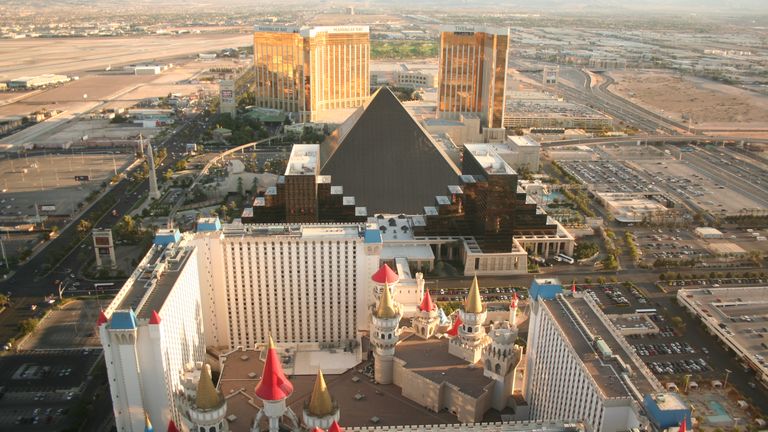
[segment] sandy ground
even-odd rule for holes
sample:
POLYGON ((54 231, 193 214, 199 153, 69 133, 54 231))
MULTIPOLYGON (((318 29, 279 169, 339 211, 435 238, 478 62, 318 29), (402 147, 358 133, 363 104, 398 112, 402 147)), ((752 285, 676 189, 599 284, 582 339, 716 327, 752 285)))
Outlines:
POLYGON ((50 73, 69 74, 112 66, 131 64, 136 62, 157 60, 183 56, 193 56, 199 53, 226 48, 245 46, 252 44, 252 34, 222 34, 208 33, 195 35, 130 37, 124 38, 65 38, 47 39, 39 38, 31 39, 0 40, 0 80, 12 79, 22 76, 50 73))
POLYGON ((725 128, 751 128, 768 129, 768 97, 731 86, 703 79, 686 76, 681 78, 674 74, 666 71, 612 71, 611 75, 616 81, 610 90, 641 105, 682 121, 683 113, 692 113, 693 127, 714 129, 725 128))
POLYGON ((76 204, 93 190, 97 189, 101 182, 108 180, 114 175, 116 169, 118 173, 133 160, 133 153, 107 154, 80 154, 70 151, 65 153, 62 149, 61 154, 50 154, 43 156, 20 159, 5 159, 0 161, 0 187, 5 190, 0 196, 0 216, 36 215, 34 205, 52 204, 56 206, 55 214, 71 214, 75 209, 76 204), (75 175, 90 175, 90 181, 82 183, 74 180, 75 175), (24 168, 27 172, 23 173, 24 168))

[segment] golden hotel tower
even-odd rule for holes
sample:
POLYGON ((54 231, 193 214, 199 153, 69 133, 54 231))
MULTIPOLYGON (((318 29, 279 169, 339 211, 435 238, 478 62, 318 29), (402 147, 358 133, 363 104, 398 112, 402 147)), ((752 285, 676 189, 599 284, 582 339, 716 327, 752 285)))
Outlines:
POLYGON ((322 119, 324 114, 337 110, 357 108, 370 96, 370 39, 368 26, 337 26, 302 28, 282 26, 257 26, 254 33, 254 54, 256 102, 257 106, 279 109, 299 114, 299 121, 313 121, 322 119))
POLYGON ((469 26, 445 26, 440 28, 441 34, 438 80, 438 116, 445 116, 445 113, 476 113, 480 115, 483 127, 502 128, 504 111, 508 48, 509 44, 509 30, 469 26))

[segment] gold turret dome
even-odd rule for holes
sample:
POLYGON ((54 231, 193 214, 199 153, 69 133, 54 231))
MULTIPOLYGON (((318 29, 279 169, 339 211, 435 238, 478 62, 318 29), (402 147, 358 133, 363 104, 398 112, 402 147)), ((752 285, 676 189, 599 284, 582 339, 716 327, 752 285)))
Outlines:
POLYGON ((482 313, 484 309, 479 289, 478 281, 476 275, 475 275, 468 295, 465 301, 464 312, 477 314, 478 313, 482 313))
POLYGON ((315 384, 308 405, 308 411, 312 416, 321 418, 330 415, 334 412, 334 408, 331 396, 329 392, 321 370, 318 369, 315 384))
POLYGON ((213 383, 211 373, 211 369, 209 364, 205 364, 202 369, 198 383, 195 404, 198 409, 205 410, 218 408, 221 404, 221 398, 213 383))
POLYGON ((394 318, 398 316, 392 297, 388 284, 386 284, 383 290, 378 306, 376 310, 376 314, 377 318, 394 318))

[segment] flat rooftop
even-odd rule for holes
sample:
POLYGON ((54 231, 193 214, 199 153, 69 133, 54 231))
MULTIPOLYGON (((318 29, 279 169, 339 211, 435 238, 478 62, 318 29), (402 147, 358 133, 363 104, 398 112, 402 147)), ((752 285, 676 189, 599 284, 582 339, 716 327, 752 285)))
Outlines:
POLYGON ((222 229, 224 236, 229 238, 249 236, 250 237, 265 237, 286 236, 307 239, 362 238, 366 229, 376 229, 373 225, 366 227, 366 224, 349 223, 329 224, 247 224, 237 222, 226 224, 222 224, 222 229))
POLYGON ((491 145, 485 144, 465 144, 465 148, 478 162, 483 168, 486 173, 490 175, 508 174, 512 175, 516 174, 515 170, 495 151, 491 145))
POLYGON ((714 333, 728 344, 736 347, 748 358, 748 362, 752 367, 761 371, 763 375, 768 376, 768 364, 765 359, 768 359, 768 286, 749 287, 686 289, 679 290, 677 296, 680 303, 693 310, 700 319, 707 325, 715 329, 714 333))
MULTIPOLYGON (((369 420, 375 416, 381 420, 374 426, 399 426, 405 418, 410 424, 435 425, 457 423, 456 417, 448 412, 436 413, 417 405, 402 395, 399 386, 374 384, 369 377, 357 371, 358 367, 349 370, 341 374, 324 374, 329 391, 340 407, 340 424, 344 427, 362 427, 375 425, 369 420)), ((218 386, 222 393, 227 399, 227 415, 234 415, 238 418, 229 424, 232 432, 248 432, 262 402, 255 395, 254 390, 260 379, 263 368, 262 352, 255 350, 238 350, 229 354, 222 365, 222 371, 218 386)), ((288 376, 295 389, 286 402, 300 418, 305 403, 309 400, 315 380, 315 374, 288 376)))
POLYGON ((400 340, 396 347, 395 357, 405 362, 404 367, 433 382, 439 384, 443 383, 450 384, 456 387, 463 393, 475 398, 490 390, 494 380, 483 376, 483 367, 473 364, 469 364, 464 360, 449 353, 448 349, 449 339, 445 338, 425 340, 412 335, 400 340))
POLYGON ((315 144, 297 144, 292 147, 291 153, 287 163, 284 175, 314 175, 318 173, 318 165, 319 145, 315 144))
POLYGON ((164 303, 194 249, 193 247, 173 245, 164 247, 155 245, 150 250, 123 287, 121 293, 126 292, 121 298, 119 293, 116 302, 110 305, 111 311, 118 310, 133 309, 137 317, 141 319, 149 319, 153 310, 159 311, 164 303))
POLYGON ((606 398, 632 397, 636 399, 645 394, 661 391, 661 386, 637 357, 628 351, 629 346, 623 339, 619 341, 606 325, 608 318, 600 312, 582 296, 577 294, 576 296, 568 296, 558 295, 555 300, 543 302, 578 355, 589 373, 606 398), (631 382, 640 394, 633 393, 622 377, 625 368, 614 357, 603 360, 593 346, 593 340, 599 336, 604 341, 615 356, 631 369, 631 382))

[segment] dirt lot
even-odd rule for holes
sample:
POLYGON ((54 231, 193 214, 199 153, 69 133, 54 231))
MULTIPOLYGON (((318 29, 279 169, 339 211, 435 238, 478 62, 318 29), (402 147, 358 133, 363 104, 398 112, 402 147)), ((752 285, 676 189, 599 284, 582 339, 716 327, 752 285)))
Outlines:
POLYGON ((4 55, 0 60, 0 80, 12 79, 21 76, 54 73, 66 74, 104 68, 110 65, 114 67, 136 62, 196 54, 226 48, 245 46, 252 44, 252 37, 250 33, 240 34, 224 33, 226 34, 206 33, 194 35, 130 37, 124 38, 57 38, 53 39, 35 38, 8 40, 0 40, 0 50, 4 55))
POLYGON ((669 115, 678 120, 682 120, 683 113, 693 113, 693 127, 706 128, 726 128, 733 127, 768 128, 768 98, 736 87, 698 78, 686 76, 682 78, 666 71, 612 71, 611 75, 617 82, 610 87, 611 91, 648 108, 669 115))
MULTIPOLYGON (((75 209, 76 204, 83 199, 93 190, 97 189, 100 183, 111 178, 116 170, 120 173, 133 159, 133 153, 105 154, 80 154, 70 151, 69 153, 55 154, 18 159, 5 159, 0 161, 0 187, 4 190, 0 199, 0 216, 15 217, 25 215, 35 215, 35 204, 42 205, 51 204, 57 206, 51 213, 58 214, 71 214, 75 209), (90 176, 90 181, 82 182, 74 180, 76 176, 90 176)), ((41 210, 42 215, 47 214, 41 210)))

